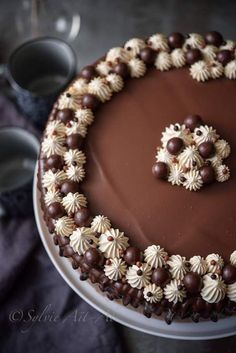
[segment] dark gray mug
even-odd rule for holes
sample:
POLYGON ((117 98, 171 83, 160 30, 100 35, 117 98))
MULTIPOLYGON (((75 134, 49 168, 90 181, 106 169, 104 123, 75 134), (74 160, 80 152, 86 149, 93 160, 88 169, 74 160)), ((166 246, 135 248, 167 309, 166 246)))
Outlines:
POLYGON ((32 184, 35 166, 39 149, 39 142, 34 135, 19 127, 2 127, 0 130, 0 149, 2 152, 0 155, 0 217, 7 216, 26 216, 32 213, 33 209, 32 202, 32 184))
POLYGON ((59 39, 46 37, 42 37, 27 42, 18 47, 11 55, 7 67, 7 78, 15 91, 18 104, 23 112, 40 128, 43 129, 49 113, 58 94, 66 87, 76 74, 76 69, 77 63, 76 56, 72 48, 65 42, 59 39))

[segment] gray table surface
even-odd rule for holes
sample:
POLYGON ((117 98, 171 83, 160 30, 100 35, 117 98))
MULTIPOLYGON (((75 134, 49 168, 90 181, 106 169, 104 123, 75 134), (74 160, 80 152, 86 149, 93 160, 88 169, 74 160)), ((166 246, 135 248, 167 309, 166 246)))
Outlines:
MULTIPOLYGON (((72 44, 77 53, 79 67, 91 63, 106 52, 110 47, 119 45, 128 39, 136 36, 145 37, 156 32, 162 32, 167 34, 173 31, 190 32, 198 32, 203 33, 209 30, 215 29, 222 32, 226 38, 236 38, 236 2, 219 0, 211 1, 202 0, 192 1, 168 0, 164 1, 122 0, 70 0, 72 7, 81 14, 81 30, 78 37, 72 44)), ((211 341, 199 341, 195 342, 171 340, 155 337, 126 328, 119 325, 127 345, 127 352, 166 353, 204 353, 213 352, 236 353, 236 337, 211 341)), ((16 11, 19 7, 20 0, 0 0, 0 60, 5 60, 14 45, 13 40, 17 38, 13 19, 16 11)), ((57 9, 58 0, 49 0, 54 5, 57 9)))

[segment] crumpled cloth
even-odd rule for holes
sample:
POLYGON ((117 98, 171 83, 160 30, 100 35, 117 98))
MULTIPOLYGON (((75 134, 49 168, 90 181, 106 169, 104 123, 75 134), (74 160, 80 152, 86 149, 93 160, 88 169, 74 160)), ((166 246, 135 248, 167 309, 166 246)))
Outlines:
MULTIPOLYGON (((13 218, 0 220, 0 353, 7 353, 40 353, 44 352, 51 353, 59 353, 63 352, 70 353, 111 353, 121 353, 123 348, 116 323, 107 318, 94 309, 73 292, 61 277, 51 262, 41 242, 33 216, 22 219, 13 218)), ((23 127, 37 134, 36 130, 17 111, 12 102, 0 95, 0 126, 7 125, 15 125, 23 127)))

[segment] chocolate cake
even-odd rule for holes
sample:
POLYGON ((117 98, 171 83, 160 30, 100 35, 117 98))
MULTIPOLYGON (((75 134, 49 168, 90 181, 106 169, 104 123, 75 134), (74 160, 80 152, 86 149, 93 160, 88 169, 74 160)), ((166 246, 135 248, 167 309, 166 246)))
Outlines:
POLYGON ((38 184, 45 221, 61 256, 68 257, 81 280, 88 279, 106 293, 110 300, 121 300, 124 305, 141 306, 146 317, 163 315, 168 325, 175 318, 190 318, 197 323, 200 318, 216 321, 226 315, 232 315, 236 310, 236 166, 234 154, 236 150, 236 43, 230 40, 225 40, 220 33, 213 31, 205 35, 173 33, 168 36, 155 34, 145 40, 134 38, 126 42, 124 46, 110 49, 106 55, 95 63, 82 69, 79 75, 61 95, 55 104, 48 121, 42 142, 39 164, 38 184))

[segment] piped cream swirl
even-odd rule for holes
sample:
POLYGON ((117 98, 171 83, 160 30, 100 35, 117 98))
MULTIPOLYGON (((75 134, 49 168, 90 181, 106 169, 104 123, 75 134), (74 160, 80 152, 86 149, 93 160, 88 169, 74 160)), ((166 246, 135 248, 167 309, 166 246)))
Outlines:
POLYGON ((119 279, 120 279, 126 274, 127 266, 125 262, 120 258, 115 258, 108 260, 110 262, 104 266, 104 271, 106 276, 110 279, 116 281, 119 279))
POLYGON ((221 276, 216 275, 216 274, 212 276, 212 274, 206 274, 203 278, 203 287, 201 291, 201 295, 204 300, 209 303, 217 303, 225 298, 227 288, 221 276))
POLYGON ((188 272, 189 268, 187 265, 186 258, 179 255, 172 255, 167 262, 167 263, 170 267, 170 271, 172 275, 173 278, 178 280, 182 280, 187 272, 188 272))
POLYGON ((97 243, 98 243, 98 239, 95 235, 91 228, 83 227, 75 229, 70 237, 70 245, 73 249, 76 252, 80 255, 82 255, 91 247, 96 247, 97 243))
POLYGON ((134 265, 133 265, 130 267, 129 268, 126 275, 126 278, 131 287, 140 289, 144 287, 149 285, 152 271, 150 266, 148 264, 144 263, 143 262, 140 266, 134 265))
POLYGON ((55 230, 56 234, 61 235, 59 236, 64 236, 69 237, 72 233, 75 227, 74 220, 71 218, 67 216, 62 216, 64 217, 58 218, 55 222, 55 230))
POLYGON ((105 257, 108 258, 120 257, 120 251, 124 251, 128 246, 128 237, 125 236, 124 233, 119 231, 118 229, 110 228, 100 235, 99 240, 99 249, 103 252, 105 257))
POLYGON ((151 245, 146 248, 144 252, 145 260, 152 268, 162 267, 165 263, 167 255, 168 255, 166 251, 158 245, 159 246, 153 245, 151 245))
POLYGON ((144 297, 146 301, 152 303, 156 303, 161 301, 163 297, 163 292, 162 288, 158 286, 155 284, 150 284, 146 286, 143 291, 144 297))
POLYGON ((109 219, 106 216, 102 215, 96 215, 98 216, 94 217, 92 222, 91 225, 92 230, 99 233, 104 233, 110 229, 111 227, 111 223, 109 219))
POLYGON ((184 288, 183 284, 180 280, 174 279, 169 284, 168 283, 164 289, 164 294, 166 299, 170 302, 176 303, 179 302, 183 302, 186 296, 186 291, 184 288))

